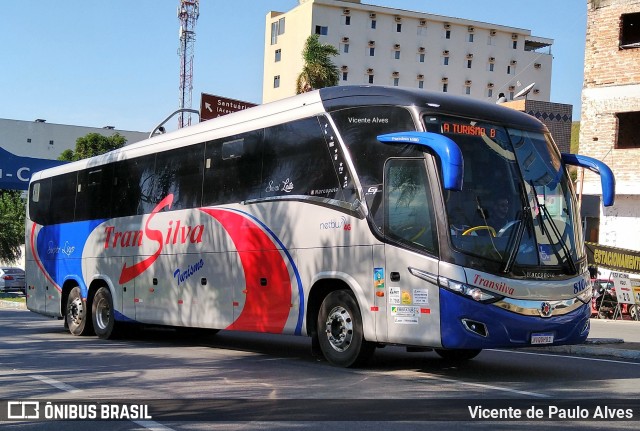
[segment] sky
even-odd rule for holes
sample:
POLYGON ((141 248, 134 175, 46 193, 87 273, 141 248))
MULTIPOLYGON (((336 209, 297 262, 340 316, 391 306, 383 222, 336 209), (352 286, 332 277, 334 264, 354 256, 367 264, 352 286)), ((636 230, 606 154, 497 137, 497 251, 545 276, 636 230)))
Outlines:
MULTIPOLYGON (((22 0, 2 2, 0 13, 0 118, 30 121, 40 118, 50 123, 95 127, 113 126, 120 130, 149 131, 176 109, 179 103, 179 77, 177 0, 22 0)), ((265 16, 270 10, 287 11, 298 5, 298 0, 200 0, 200 16, 197 20, 193 80, 193 109, 199 109, 201 93, 208 93, 255 103, 261 103, 265 28, 265 16)), ((573 104, 573 120, 579 120, 583 79, 587 0, 400 0, 363 0, 362 3, 473 20, 531 30, 531 35, 554 39, 551 102, 573 104)))

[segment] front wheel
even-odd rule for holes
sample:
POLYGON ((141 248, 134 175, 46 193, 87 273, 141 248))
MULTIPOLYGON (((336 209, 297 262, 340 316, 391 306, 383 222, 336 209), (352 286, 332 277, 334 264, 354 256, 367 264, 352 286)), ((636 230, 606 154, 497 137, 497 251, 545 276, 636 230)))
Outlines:
POLYGON ((112 295, 107 287, 100 287, 95 294, 92 305, 92 317, 94 329, 96 334, 99 338, 106 339, 114 338, 116 334, 116 324, 115 320, 112 295))
POLYGON ((324 356, 332 365, 344 367, 358 366, 364 363, 371 357, 375 350, 375 344, 365 340, 363 332, 362 319, 358 305, 353 295, 345 290, 339 290, 330 293, 324 300, 319 311, 317 323, 319 345, 324 356))
POLYGON ((481 349, 453 349, 449 350, 445 349, 434 349, 437 354, 442 358, 451 361, 466 361, 475 358, 481 351, 481 349))
POLYGON ((83 335, 90 335, 94 332, 92 330, 91 317, 86 302, 82 297, 80 287, 76 286, 71 290, 67 299, 65 318, 65 325, 69 330, 70 334, 78 336, 83 335))

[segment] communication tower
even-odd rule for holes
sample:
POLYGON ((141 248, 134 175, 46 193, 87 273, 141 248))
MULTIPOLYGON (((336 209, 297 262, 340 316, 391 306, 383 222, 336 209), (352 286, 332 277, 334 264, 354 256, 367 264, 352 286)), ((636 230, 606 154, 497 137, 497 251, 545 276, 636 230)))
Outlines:
MULTIPOLYGON (((180 43, 178 53, 180 60, 179 108, 185 108, 190 109, 192 102, 193 76, 193 62, 195 42, 195 28, 197 20, 199 16, 199 0, 181 0, 177 11, 177 15, 180 22, 179 39, 180 43)), ((179 113, 179 128, 191 125, 191 113, 185 112, 179 113)))

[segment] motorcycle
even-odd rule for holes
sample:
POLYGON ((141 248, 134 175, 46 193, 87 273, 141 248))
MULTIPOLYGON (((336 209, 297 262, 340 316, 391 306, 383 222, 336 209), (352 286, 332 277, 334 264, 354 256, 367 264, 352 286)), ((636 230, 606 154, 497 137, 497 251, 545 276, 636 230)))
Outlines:
POLYGON ((621 319, 623 315, 629 315, 632 320, 638 320, 638 313, 640 309, 637 304, 620 304, 619 305, 613 281, 598 279, 593 281, 592 316, 596 316, 601 319, 614 319, 617 310, 621 319))

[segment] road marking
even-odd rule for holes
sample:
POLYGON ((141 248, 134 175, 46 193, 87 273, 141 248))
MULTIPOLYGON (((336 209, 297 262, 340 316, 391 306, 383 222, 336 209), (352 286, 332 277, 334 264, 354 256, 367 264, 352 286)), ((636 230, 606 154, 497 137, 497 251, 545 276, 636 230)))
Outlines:
POLYGON ((460 380, 446 378, 438 376, 430 375, 420 375, 420 377, 435 380, 443 381, 449 383, 453 383, 457 384, 477 387, 485 389, 489 389, 498 391, 514 393, 519 395, 523 395, 540 398, 549 398, 552 396, 548 395, 534 392, 518 390, 510 388, 478 383, 471 382, 460 380))
POLYGON ((598 362, 602 362, 622 364, 634 365, 638 366, 640 363, 636 362, 630 362, 618 360, 595 358, 575 356, 562 354, 543 353, 529 352, 511 350, 491 349, 487 349, 492 351, 506 353, 510 353, 526 355, 534 355, 554 357, 561 357, 570 359, 575 360, 582 360, 598 362))
POLYGON ((64 383, 41 375, 30 375, 29 377, 50 385, 60 390, 68 392, 73 393, 81 392, 82 390, 74 387, 70 385, 64 383))

